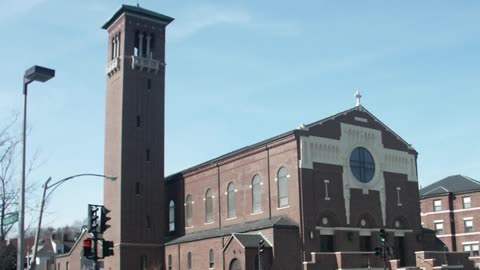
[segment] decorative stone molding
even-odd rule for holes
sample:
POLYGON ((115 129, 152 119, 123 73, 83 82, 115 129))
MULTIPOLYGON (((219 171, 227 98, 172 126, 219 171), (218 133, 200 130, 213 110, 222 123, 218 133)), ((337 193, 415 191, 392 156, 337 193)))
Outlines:
POLYGON ((108 63, 106 69, 106 73, 109 77, 113 75, 113 74, 119 70, 120 70, 120 57, 117 57, 108 63))
POLYGON ((343 177, 345 209, 347 224, 350 224, 350 189, 361 189, 364 194, 368 194, 370 190, 378 191, 380 196, 380 201, 383 225, 386 225, 385 181, 383 172, 389 172, 406 174, 409 181, 417 182, 415 156, 406 152, 384 148, 382 140, 382 134, 380 130, 373 129, 342 123, 341 124, 341 135, 340 140, 310 136, 301 136, 300 141, 301 155, 299 164, 301 168, 313 169, 313 163, 322 163, 343 166, 343 177), (354 176, 350 168, 350 156, 352 151, 358 147, 364 147, 371 153, 375 163, 375 171, 373 179, 367 183, 360 182, 354 176))
POLYGON ((160 61, 152 58, 148 58, 137 56, 132 56, 132 69, 136 69, 137 68, 140 70, 144 70, 144 69, 150 72, 155 72, 156 74, 159 70, 161 66, 165 66, 164 62, 161 64, 160 61))

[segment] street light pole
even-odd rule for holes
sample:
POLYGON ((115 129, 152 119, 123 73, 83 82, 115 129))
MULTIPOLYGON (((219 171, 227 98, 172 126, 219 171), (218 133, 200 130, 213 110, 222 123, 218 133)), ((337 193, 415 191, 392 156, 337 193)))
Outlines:
POLYGON ((115 176, 109 176, 98 174, 94 174, 89 173, 85 174, 79 174, 68 177, 58 181, 50 185, 48 185, 52 179, 50 176, 43 185, 44 190, 42 198, 40 211, 38 224, 35 236, 35 241, 33 251, 32 262, 30 265, 30 270, 35 270, 36 266, 36 260, 38 245, 39 238, 44 207, 45 203, 48 198, 53 192, 59 186, 63 183, 74 178, 86 176, 100 177, 114 181, 118 178, 115 176), (54 188, 47 194, 47 189, 54 188))
POLYGON ((24 237, 25 205, 25 193, 26 171, 26 133, 27 111, 27 102, 28 84, 34 81, 44 82, 47 81, 55 76, 55 70, 39 66, 33 66, 25 72, 23 79, 24 110, 23 124, 22 139, 22 173, 20 181, 19 200, 18 210, 19 214, 18 230, 17 258, 17 270, 24 270, 24 237))

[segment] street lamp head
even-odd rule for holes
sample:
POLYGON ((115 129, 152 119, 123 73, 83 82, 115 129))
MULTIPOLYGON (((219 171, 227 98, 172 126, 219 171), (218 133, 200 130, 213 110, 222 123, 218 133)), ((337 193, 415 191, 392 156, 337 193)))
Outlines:
POLYGON ((55 75, 55 70, 40 66, 36 65, 25 71, 24 80, 28 83, 34 81, 45 82, 54 77, 55 75))

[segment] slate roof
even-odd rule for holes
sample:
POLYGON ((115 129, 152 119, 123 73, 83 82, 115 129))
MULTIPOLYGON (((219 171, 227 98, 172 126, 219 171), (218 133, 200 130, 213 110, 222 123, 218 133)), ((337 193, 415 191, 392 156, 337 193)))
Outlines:
POLYGON ((213 238, 229 235, 233 233, 241 233, 269 228, 298 228, 298 225, 292 221, 288 218, 284 217, 274 217, 271 219, 264 219, 252 222, 240 224, 233 225, 228 227, 212 229, 210 230, 194 233, 182 236, 169 241, 164 245, 172 245, 181 243, 190 242, 213 238))
POLYGON ((121 14, 125 13, 129 13, 134 14, 164 22, 167 24, 173 21, 175 19, 168 16, 140 7, 141 6, 122 5, 122 7, 116 12, 114 14, 102 27, 102 29, 107 29, 121 14))
POLYGON ((432 197, 437 196, 449 194, 449 193, 458 194, 470 192, 480 191, 480 182, 476 180, 466 176, 460 175, 454 175, 445 178, 427 186, 421 189, 420 190, 420 198, 432 197))
MULTIPOLYGON (((238 233, 234 233, 233 236, 235 238, 240 242, 240 244, 246 248, 257 248, 259 243, 260 238, 261 239, 265 240, 263 236, 259 234, 250 234, 238 233)), ((267 242, 269 241, 265 241, 264 244, 265 247, 271 247, 271 245, 267 242)))
POLYGON ((360 105, 338 113, 307 125, 303 125, 300 127, 270 138, 248 146, 239 149, 210 160, 189 168, 173 174, 166 177, 164 181, 173 181, 179 178, 181 178, 182 174, 216 163, 222 160, 233 156, 256 148, 263 147, 267 144, 286 137, 293 135, 303 129, 308 129, 314 126, 321 124, 325 122, 336 118, 342 115, 347 114, 353 111, 359 111, 364 112, 367 114, 383 126, 390 132, 399 140, 409 147, 409 149, 415 151, 415 149, 397 134, 366 109, 366 108, 360 105))

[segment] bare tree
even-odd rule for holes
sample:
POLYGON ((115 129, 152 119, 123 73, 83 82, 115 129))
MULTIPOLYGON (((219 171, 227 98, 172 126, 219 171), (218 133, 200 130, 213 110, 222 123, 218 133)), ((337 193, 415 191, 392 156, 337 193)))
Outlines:
MULTIPOLYGON (((18 118, 18 114, 14 114, 4 126, 0 126, 0 240, 4 241, 7 235, 13 227, 12 225, 5 224, 5 219, 12 215, 17 211, 18 205, 18 180, 20 176, 17 165, 20 164, 21 136, 14 132, 18 118)), ((28 175, 32 170, 32 161, 26 171, 28 175)), ((33 190, 33 185, 27 185, 26 190, 33 190)))

